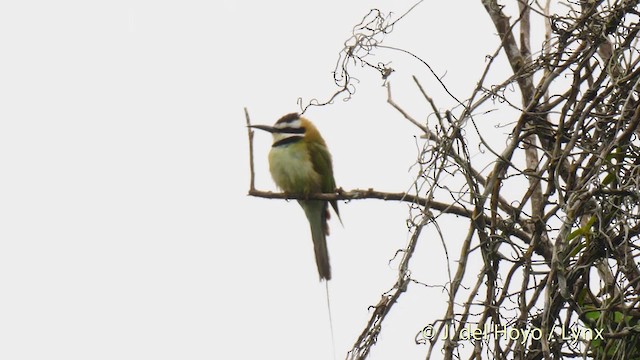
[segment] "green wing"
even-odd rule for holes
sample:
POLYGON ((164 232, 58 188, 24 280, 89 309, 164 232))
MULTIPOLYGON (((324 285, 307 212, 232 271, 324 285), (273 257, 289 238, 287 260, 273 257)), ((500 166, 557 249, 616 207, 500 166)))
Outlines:
MULTIPOLYGON (((323 193, 335 193, 336 187, 332 166, 332 158, 326 146, 318 143, 312 143, 314 144, 309 144, 310 148, 311 160, 314 165, 314 170, 321 175, 321 188, 323 193)), ((330 201, 331 205, 340 219, 337 201, 330 201)))

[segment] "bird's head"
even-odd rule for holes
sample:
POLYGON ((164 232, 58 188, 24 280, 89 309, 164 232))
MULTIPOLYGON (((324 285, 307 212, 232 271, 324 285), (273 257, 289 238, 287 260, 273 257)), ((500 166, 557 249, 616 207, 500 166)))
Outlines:
POLYGON ((318 141, 324 144, 324 141, 315 127, 310 121, 302 117, 297 113, 290 113, 280 118, 273 126, 261 125, 251 125, 250 127, 263 130, 271 133, 273 137, 273 145, 274 147, 288 144, 303 140, 306 141, 318 141))

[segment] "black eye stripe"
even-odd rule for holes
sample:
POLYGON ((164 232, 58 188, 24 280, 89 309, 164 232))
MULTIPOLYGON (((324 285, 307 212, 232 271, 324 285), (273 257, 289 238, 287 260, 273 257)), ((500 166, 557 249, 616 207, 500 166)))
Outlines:
POLYGON ((277 128, 277 132, 279 133, 294 134, 303 134, 305 133, 305 129, 301 127, 284 127, 282 128, 277 128))

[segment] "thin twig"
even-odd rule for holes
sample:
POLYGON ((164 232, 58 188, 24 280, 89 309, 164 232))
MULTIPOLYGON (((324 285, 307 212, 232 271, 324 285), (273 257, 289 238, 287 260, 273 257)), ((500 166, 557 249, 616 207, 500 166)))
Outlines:
POLYGON ((420 83, 415 75, 413 75, 412 78, 416 84, 421 93, 425 98, 430 105, 432 109, 434 114, 440 122, 442 122, 442 118, 438 109, 434 101, 426 92, 423 87, 420 83))
POLYGON ((391 83, 387 82, 386 86, 387 88, 387 102, 403 115, 405 118, 422 131, 428 136, 431 135, 431 131, 428 128, 417 121, 412 117, 397 104, 393 101, 392 97, 391 88, 391 83))
POLYGON ((247 109, 245 106, 244 110, 248 134, 249 148, 250 175, 250 192, 255 191, 255 174, 254 165, 253 146, 253 142, 254 132, 251 128, 251 123, 249 114, 247 109))

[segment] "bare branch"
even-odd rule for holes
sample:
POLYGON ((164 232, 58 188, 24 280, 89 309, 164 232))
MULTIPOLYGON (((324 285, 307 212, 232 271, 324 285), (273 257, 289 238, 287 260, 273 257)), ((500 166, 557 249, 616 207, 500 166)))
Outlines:
POLYGON ((255 190, 255 175, 254 164, 253 147, 253 143, 254 131, 250 129, 251 123, 249 114, 246 106, 244 109, 247 129, 248 133, 249 151, 250 175, 250 192, 255 190))
POLYGON ((347 355, 348 359, 358 360, 365 359, 368 355, 372 346, 377 342, 378 334, 382 331, 382 322, 397 302, 401 294, 405 292, 411 280, 409 270, 409 262, 415 250, 419 236, 423 228, 432 218, 429 213, 425 213, 420 222, 414 225, 413 233, 408 245, 403 252, 403 256, 398 271, 398 278, 391 290, 383 294, 378 304, 372 307, 374 310, 366 326, 347 355))

